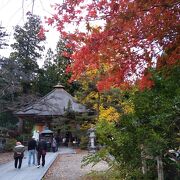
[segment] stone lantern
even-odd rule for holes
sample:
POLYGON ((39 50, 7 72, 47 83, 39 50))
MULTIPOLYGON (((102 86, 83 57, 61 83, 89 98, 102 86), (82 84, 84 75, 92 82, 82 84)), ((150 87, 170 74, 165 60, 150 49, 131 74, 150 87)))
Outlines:
POLYGON ((88 147, 89 151, 89 152, 93 153, 96 152, 95 140, 96 136, 95 133, 95 129, 94 128, 90 128, 88 131, 89 137, 89 149, 88 147))

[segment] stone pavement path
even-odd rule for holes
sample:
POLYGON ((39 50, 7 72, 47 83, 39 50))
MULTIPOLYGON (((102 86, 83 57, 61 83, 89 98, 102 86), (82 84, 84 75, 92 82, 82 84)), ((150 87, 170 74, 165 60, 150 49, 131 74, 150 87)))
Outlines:
POLYGON ((65 147, 61 147, 60 149, 59 147, 58 153, 61 154, 75 154, 76 152, 74 149, 65 147))
POLYGON ((57 156, 59 153, 62 154, 68 154, 75 153, 75 151, 73 149, 69 148, 60 148, 59 152, 54 153, 48 152, 46 156, 46 163, 44 167, 36 168, 38 167, 34 166, 28 167, 28 162, 27 153, 25 153, 25 159, 23 159, 22 166, 20 170, 14 168, 14 161, 4 164, 0 165, 0 180, 41 180, 44 175, 57 156))

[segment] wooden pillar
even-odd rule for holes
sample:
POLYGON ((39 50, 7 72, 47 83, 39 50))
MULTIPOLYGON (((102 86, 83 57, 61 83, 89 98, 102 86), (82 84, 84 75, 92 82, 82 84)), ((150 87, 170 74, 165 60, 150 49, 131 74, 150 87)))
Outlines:
POLYGON ((22 133, 23 129, 23 127, 24 123, 22 118, 17 118, 19 119, 18 128, 18 132, 21 133, 22 133))

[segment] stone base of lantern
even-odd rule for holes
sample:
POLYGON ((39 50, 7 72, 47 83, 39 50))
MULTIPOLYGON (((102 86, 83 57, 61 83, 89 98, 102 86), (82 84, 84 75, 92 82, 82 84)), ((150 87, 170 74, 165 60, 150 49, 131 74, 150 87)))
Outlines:
POLYGON ((90 147, 88 151, 90 153, 95 153, 96 151, 96 147, 92 148, 90 147))

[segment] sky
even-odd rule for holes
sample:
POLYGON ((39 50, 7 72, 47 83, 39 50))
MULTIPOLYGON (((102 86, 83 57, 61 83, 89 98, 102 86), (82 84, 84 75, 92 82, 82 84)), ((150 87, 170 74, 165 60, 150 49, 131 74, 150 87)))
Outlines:
MULTIPOLYGON (((17 25, 23 26, 26 21, 26 13, 29 11, 33 12, 32 11, 33 0, 0 0, 0 24, 4 27, 5 27, 9 35, 8 40, 8 41, 10 45, 13 41, 13 32, 14 34, 13 28, 17 25)), ((64 0, 34 0, 34 4, 33 13, 40 16, 42 21, 44 21, 44 17, 50 17, 53 12, 54 12, 50 5, 52 5, 56 3, 59 3, 64 0)), ((54 29, 56 28, 48 27, 49 31, 50 32, 46 33, 47 41, 45 45, 46 49, 50 48, 55 49, 57 41, 58 41, 59 37, 58 32, 54 29)), ((2 50, 0 50, 0 54, 3 56, 8 57, 11 51, 10 47, 7 48, 2 50)), ((43 65, 43 61, 42 60, 37 63, 41 66, 43 65)))

